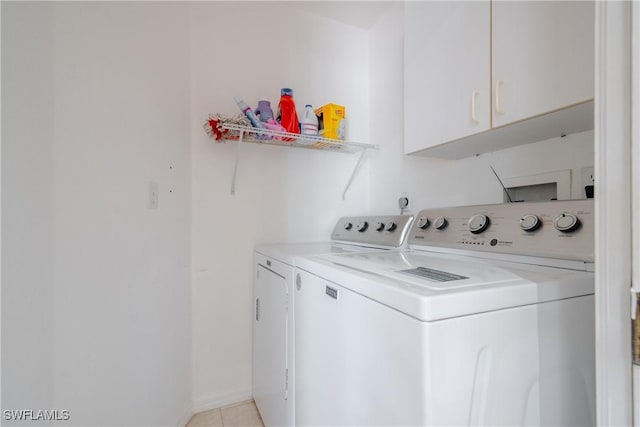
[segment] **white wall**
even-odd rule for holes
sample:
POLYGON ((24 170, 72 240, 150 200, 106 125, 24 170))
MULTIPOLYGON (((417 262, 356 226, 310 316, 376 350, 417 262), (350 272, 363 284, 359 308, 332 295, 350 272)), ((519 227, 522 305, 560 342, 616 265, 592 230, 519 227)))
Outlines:
POLYGON ((2 408, 50 408, 52 401, 52 348, 53 238, 52 133, 53 129, 51 18, 50 6, 35 3, 21 4, 2 2, 2 243, 2 408))
MULTIPOLYGON (((339 215, 396 212, 398 196, 409 195, 413 213, 423 207, 500 202, 503 194, 488 165, 507 177, 570 169, 593 165, 592 132, 455 161, 403 156, 402 5, 394 5, 370 31, 309 14, 285 2, 105 3, 3 4, 3 145, 2 172, 3 224, 2 319, 3 405, 48 405, 71 410, 72 424, 177 424, 189 409, 191 397, 197 411, 251 397, 251 319, 253 246, 262 242, 325 240, 339 215), (381 151, 369 153, 344 202, 340 198, 357 156, 247 144, 241 147, 236 196, 228 194, 236 145, 212 142, 201 128, 209 113, 238 114, 232 97, 241 95, 252 105, 265 94, 276 110, 280 87, 293 87, 300 112, 304 104, 340 103, 347 107, 350 140, 380 144, 381 151), (159 210, 148 210, 148 181, 160 183, 159 210), (28 386, 43 378, 40 394, 28 386), (20 37, 7 43, 6 33, 20 37)), ((574 179, 574 197, 580 191, 574 179)))
POLYGON ((185 422, 191 411, 190 308, 190 141, 188 15, 185 6, 167 3, 35 3, 3 4, 3 232, 3 249, 3 409, 68 409, 72 425, 175 425, 185 422), (151 180, 159 183, 159 209, 148 210, 148 185, 151 180))
POLYGON ((190 406, 190 167, 188 14, 183 5, 172 3, 80 3, 57 3, 54 10, 54 147, 54 402, 57 407, 71 409, 73 424, 162 425, 178 423, 190 406), (149 208, 149 181, 159 183, 159 206, 156 211, 149 208))
MULTIPOLYGON (((502 178, 525 176, 568 169, 572 170, 572 198, 584 198, 584 190, 580 188, 581 168, 587 166, 593 166, 593 131, 585 132, 533 144, 525 145, 456 161, 408 156, 403 155, 403 4, 398 4, 389 10, 370 31, 370 100, 371 142, 381 145, 381 149, 370 163, 371 177, 370 196, 372 213, 397 210, 397 200, 402 194, 410 197, 411 211, 415 213, 422 208, 493 203, 502 203, 503 191, 489 167, 491 164, 502 178)), ((425 116, 425 127, 430 124, 425 116)))
POLYGON ((236 144, 216 144, 203 133, 202 126, 208 114, 217 112, 233 116, 239 112, 232 98, 240 95, 254 108, 260 96, 269 96, 275 112, 281 87, 292 87, 299 114, 307 103, 317 106, 332 102, 345 105, 349 123, 349 139, 368 141, 368 40, 366 31, 307 13, 289 5, 277 3, 194 3, 191 8, 191 74, 193 218, 193 393, 196 411, 251 397, 252 273, 253 247, 259 242, 325 240, 337 216, 368 210, 368 174, 366 165, 357 175, 345 201, 341 200, 343 188, 357 160, 357 156, 250 144, 242 146, 235 197, 229 193, 236 144))

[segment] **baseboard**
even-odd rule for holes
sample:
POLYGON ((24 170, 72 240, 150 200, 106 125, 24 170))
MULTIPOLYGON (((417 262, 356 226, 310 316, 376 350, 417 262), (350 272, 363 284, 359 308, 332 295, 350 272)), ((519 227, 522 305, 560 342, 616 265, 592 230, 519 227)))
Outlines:
POLYGON ((252 398, 252 388, 246 388, 244 389, 236 390, 231 392, 208 396, 200 398, 194 400, 193 411, 197 413, 226 406, 244 401, 251 400, 252 398))
POLYGON ((178 427, 185 427, 193 415, 195 413, 194 408, 192 403, 188 403, 185 408, 182 415, 179 419, 177 423, 175 425, 178 427))

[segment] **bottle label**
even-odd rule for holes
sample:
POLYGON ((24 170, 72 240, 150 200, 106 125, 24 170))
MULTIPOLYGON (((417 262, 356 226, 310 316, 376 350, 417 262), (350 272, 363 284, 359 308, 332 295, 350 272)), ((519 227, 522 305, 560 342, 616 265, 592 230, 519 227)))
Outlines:
POLYGON ((309 123, 302 123, 302 134, 313 135, 317 135, 318 133, 318 128, 317 124, 309 123))

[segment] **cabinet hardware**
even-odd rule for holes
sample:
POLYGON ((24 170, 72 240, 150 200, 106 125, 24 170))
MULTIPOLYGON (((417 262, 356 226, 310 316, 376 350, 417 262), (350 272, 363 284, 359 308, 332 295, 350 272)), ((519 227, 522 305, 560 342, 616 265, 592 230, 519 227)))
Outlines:
POLYGON ((504 113, 500 101, 500 87, 503 83, 503 81, 502 80, 498 80, 496 81, 495 90, 495 111, 498 113, 504 113))
POLYGON ((631 308, 632 330, 632 360, 637 367, 640 363, 640 321, 637 316, 638 306, 638 295, 640 292, 638 289, 631 288, 631 308))
POLYGON ((471 117, 472 121, 476 123, 480 123, 480 121, 477 117, 476 112, 476 98, 479 94, 479 92, 475 90, 473 92, 472 90, 471 101, 471 117))

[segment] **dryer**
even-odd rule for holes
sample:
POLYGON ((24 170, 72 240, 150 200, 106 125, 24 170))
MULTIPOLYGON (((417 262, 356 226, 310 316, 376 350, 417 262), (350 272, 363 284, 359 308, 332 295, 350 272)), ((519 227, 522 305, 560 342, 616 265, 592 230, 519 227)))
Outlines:
POLYGON ((295 335, 296 369, 296 425, 485 425, 595 425, 594 273, 593 201, 569 201, 429 209, 419 212, 409 234, 409 251, 308 256, 299 259, 296 265, 296 314, 295 335))
POLYGON ((389 215, 381 216, 341 217, 335 225, 329 242, 258 245, 255 250, 254 277, 253 365, 253 397, 266 427, 294 425, 295 395, 294 324, 295 301, 294 296, 295 281, 294 268, 298 257, 316 254, 340 254, 370 252, 383 252, 404 247, 413 216, 408 215, 389 215))

